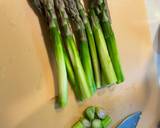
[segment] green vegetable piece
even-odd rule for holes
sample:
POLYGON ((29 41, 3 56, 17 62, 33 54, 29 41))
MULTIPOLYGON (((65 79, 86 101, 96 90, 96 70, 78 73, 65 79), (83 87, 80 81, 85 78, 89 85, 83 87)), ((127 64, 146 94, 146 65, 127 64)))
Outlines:
POLYGON ((113 66, 114 70, 116 74, 117 80, 117 84, 122 83, 124 80, 125 79, 123 73, 121 66, 120 60, 119 53, 116 41, 115 35, 113 30, 112 27, 110 20, 109 10, 106 4, 105 5, 105 0, 92 0, 97 2, 94 2, 99 4, 95 4, 95 10, 97 10, 97 14, 99 18, 100 22, 103 32, 106 42, 106 43, 108 50, 113 66))
POLYGON ((81 121, 84 127, 86 128, 90 128, 91 127, 91 123, 88 119, 84 118, 82 118, 81 121))
POLYGON ((106 117, 106 113, 104 109, 99 107, 96 107, 96 114, 99 119, 104 119, 106 117))
POLYGON ((64 56, 67 72, 67 76, 69 81, 72 88, 75 93, 74 93, 76 97, 77 100, 81 101, 83 99, 80 91, 79 87, 77 86, 78 84, 76 80, 74 71, 71 63, 68 55, 65 49, 64 50, 64 56))
POLYGON ((109 84, 113 84, 117 82, 117 78, 112 64, 106 44, 105 38, 103 34, 102 29, 100 25, 99 20, 96 14, 95 13, 95 12, 91 7, 89 15, 90 17, 90 21, 93 32, 95 38, 96 48, 97 46, 97 51, 99 58, 101 69, 102 72, 103 70, 104 78, 107 82, 109 84))
POLYGON ((87 118, 91 121, 92 120, 94 120, 95 116, 95 107, 91 106, 92 107, 88 107, 85 111, 84 114, 86 118, 87 118))
POLYGON ((97 88, 100 88, 101 87, 100 74, 100 67, 99 69, 100 65, 99 64, 97 52, 94 38, 91 26, 89 21, 88 16, 84 7, 81 1, 82 0, 75 0, 76 4, 77 4, 77 8, 79 12, 81 18, 83 22, 85 27, 86 33, 88 40, 89 48, 91 56, 93 68, 95 80, 97 88))
POLYGON ((102 123, 100 119, 96 119, 92 121, 92 127, 90 128, 103 128, 102 125, 102 123))
POLYGON ((50 37, 52 42, 53 49, 56 65, 57 78, 58 90, 58 102, 60 107, 65 107, 67 105, 68 101, 68 85, 67 74, 65 62, 64 56, 62 43, 61 34, 57 20, 56 13, 54 8, 54 4, 53 0, 34 0, 34 4, 38 12, 42 15, 43 15, 46 20, 48 24, 48 26, 50 33, 50 37))
POLYGON ((103 128, 106 128, 111 124, 112 120, 110 116, 106 116, 102 121, 102 124, 103 128))
POLYGON ((82 123, 83 122, 79 121, 75 123, 72 127, 73 128, 85 128, 82 123))

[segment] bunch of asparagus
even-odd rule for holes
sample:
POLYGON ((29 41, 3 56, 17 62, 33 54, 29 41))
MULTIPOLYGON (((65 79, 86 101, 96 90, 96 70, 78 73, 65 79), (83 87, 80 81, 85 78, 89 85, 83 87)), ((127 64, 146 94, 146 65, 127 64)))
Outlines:
POLYGON ((84 112, 84 117, 81 117, 80 120, 75 123, 72 127, 73 128, 106 128, 111 124, 112 120, 110 116, 106 114, 105 110, 103 108, 91 106, 87 108, 84 112))
POLYGON ((71 86, 75 93, 76 98, 81 101, 82 101, 93 96, 97 89, 102 87, 104 85, 118 84, 124 81, 124 77, 122 72, 117 48, 115 38, 109 18, 108 8, 106 6, 104 0, 92 0, 89 5, 89 11, 86 10, 80 0, 34 0, 35 7, 36 7, 40 14, 42 14, 48 25, 50 35, 54 53, 56 65, 57 78, 58 88, 58 102, 61 107, 67 106, 68 96, 68 90, 67 77, 70 82, 71 86))

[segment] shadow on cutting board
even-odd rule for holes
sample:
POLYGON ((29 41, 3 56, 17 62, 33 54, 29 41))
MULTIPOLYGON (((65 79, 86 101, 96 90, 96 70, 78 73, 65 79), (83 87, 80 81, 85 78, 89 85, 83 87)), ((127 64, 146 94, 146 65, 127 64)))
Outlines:
MULTIPOLYGON (((53 47, 51 42, 50 37, 48 33, 47 26, 44 19, 39 13, 36 9, 34 5, 33 0, 27 0, 27 1, 29 5, 37 16, 39 21, 41 30, 43 37, 44 42, 46 47, 49 59, 49 62, 52 70, 52 74, 54 74, 54 79, 53 77, 54 81, 55 95, 57 96, 57 94, 58 90, 57 92, 58 87, 57 84, 58 86, 57 82, 57 78, 56 74, 58 74, 54 72, 56 71, 55 68, 57 68, 53 65, 55 65, 54 57, 54 53, 52 47, 53 47)), ((57 108, 58 108, 57 104, 55 104, 54 107, 57 108)), ((54 98, 50 100, 52 100, 56 97, 52 97, 54 98)), ((55 98, 57 99, 57 97, 55 98)))

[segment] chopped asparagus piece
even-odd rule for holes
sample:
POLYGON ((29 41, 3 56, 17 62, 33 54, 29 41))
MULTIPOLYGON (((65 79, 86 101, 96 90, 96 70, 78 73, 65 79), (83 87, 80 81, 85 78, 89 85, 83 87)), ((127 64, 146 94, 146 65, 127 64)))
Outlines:
POLYGON ((91 122, 85 118, 82 118, 81 121, 84 127, 86 128, 90 128, 91 126, 91 122))
POLYGON ((102 124, 103 128, 106 128, 111 124, 112 120, 110 116, 106 116, 102 121, 102 124))
POLYGON ((91 122, 95 117, 95 107, 91 106, 92 107, 88 107, 84 112, 85 117, 89 119, 91 122))
POLYGON ((106 116, 106 112, 103 108, 97 107, 96 108, 96 114, 99 119, 104 119, 106 116))
POLYGON ((92 121, 92 128, 103 128, 102 125, 102 123, 100 119, 96 119, 92 121))

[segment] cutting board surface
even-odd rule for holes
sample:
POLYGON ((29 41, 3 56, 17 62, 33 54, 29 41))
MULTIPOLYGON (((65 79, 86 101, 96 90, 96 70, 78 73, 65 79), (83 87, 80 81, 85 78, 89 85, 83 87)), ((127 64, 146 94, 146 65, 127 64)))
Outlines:
MULTIPOLYGON (((77 103, 72 92, 69 88, 69 100, 68 105, 64 110, 55 109, 54 102, 54 98, 56 94, 56 90, 54 84, 54 66, 52 51, 50 47, 50 43, 46 27, 43 20, 40 18, 40 22, 30 3, 26 0, 18 0, 14 1, 8 0, 1 0, 0 3, 0 102, 1 109, 0 110, 0 127, 5 128, 51 128, 69 128, 80 116, 82 112, 87 106, 94 105, 104 107, 108 113, 113 117, 113 124, 122 119, 129 114, 139 110, 143 111, 149 94, 145 79, 152 61, 151 59, 152 55, 152 48, 148 26, 144 0, 108 0, 111 13, 113 28, 115 32, 120 53, 122 63, 126 79, 123 84, 100 90, 90 99, 82 103, 77 103)), ((139 128, 143 128, 144 121, 139 128)))

